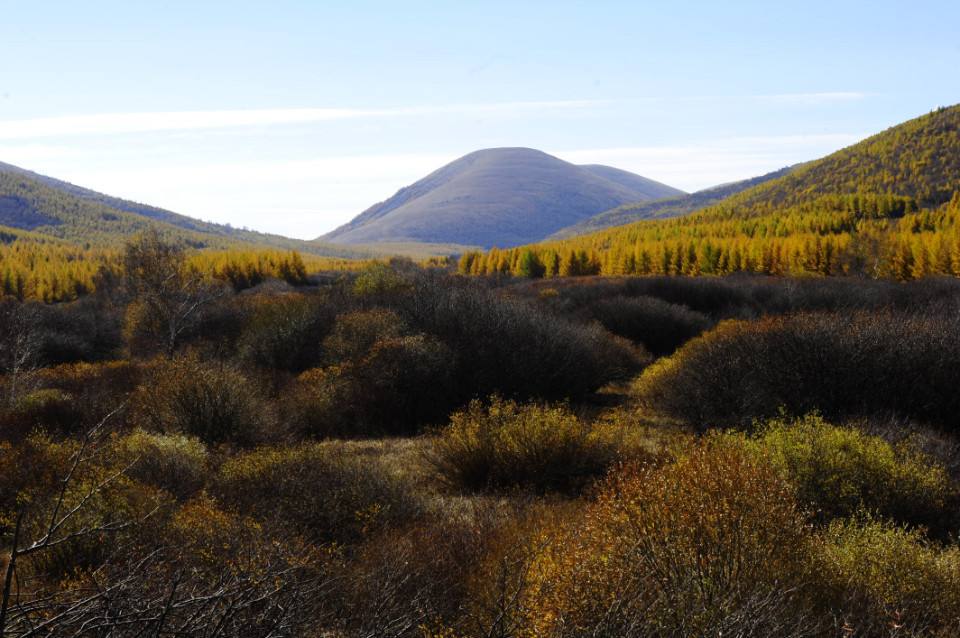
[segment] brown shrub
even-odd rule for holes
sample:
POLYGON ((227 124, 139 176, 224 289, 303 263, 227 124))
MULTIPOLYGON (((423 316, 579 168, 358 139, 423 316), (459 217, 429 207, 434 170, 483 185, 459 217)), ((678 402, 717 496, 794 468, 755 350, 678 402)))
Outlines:
POLYGON ((683 305, 672 304, 657 298, 644 296, 630 298, 622 296, 604 300, 592 308, 593 315, 611 332, 641 344, 650 352, 658 357, 672 353, 685 342, 709 329, 714 324, 710 318, 683 305))
POLYGON ((301 372, 319 364, 322 358, 321 343, 332 327, 336 313, 335 305, 323 295, 288 294, 265 294, 246 299, 247 311, 249 318, 239 338, 237 347, 241 360, 261 368, 283 370, 290 372, 301 372))
POLYGON ((185 499, 193 495, 203 487, 207 479, 209 458, 206 448, 198 439, 179 434, 160 434, 136 430, 115 440, 114 447, 118 462, 127 469, 126 474, 139 482, 161 488, 181 499, 185 499))
POLYGON ((234 368, 226 364, 202 362, 194 357, 189 356, 157 363, 150 377, 137 391, 133 399, 132 418, 135 423, 154 431, 182 433, 196 437, 208 444, 233 443, 241 446, 254 444, 273 436, 274 418, 270 406, 262 396, 259 387, 234 368))
POLYGON ((559 636, 610 635, 670 636, 707 635, 771 636, 804 635, 805 612, 796 594, 810 533, 795 503, 792 487, 778 476, 773 468, 729 440, 711 438, 692 447, 675 462, 662 467, 640 466, 614 473, 600 491, 596 502, 588 507, 583 521, 556 535, 535 565, 534 584, 527 590, 530 631, 559 636))
POLYGON ((441 342, 423 335, 378 339, 362 358, 339 365, 305 372, 288 389, 283 399, 283 416, 291 429, 318 438, 338 436, 349 437, 391 434, 409 434, 444 417, 451 403, 448 387, 449 376, 453 365, 453 355, 441 342))
POLYGON ((391 310, 378 308, 370 310, 351 312, 338 317, 331 332, 323 341, 323 352, 328 363, 333 364, 356 360, 366 356, 378 341, 401 338, 410 331, 400 317, 391 310))
POLYGON ((287 448, 264 448, 237 456, 224 463, 215 482, 214 493, 233 510, 276 524, 290 526, 297 532, 317 541, 353 542, 386 526, 410 520, 419 513, 421 506, 418 500, 402 482, 369 460, 349 455, 342 449, 324 444, 311 444, 287 448))
POLYGON ((466 409, 452 414, 449 425, 434 438, 429 459, 445 482, 459 489, 474 490, 526 488, 541 492, 556 490, 575 492, 604 473, 618 457, 618 439, 608 430, 600 430, 573 414, 568 407, 531 404, 522 405, 493 396, 487 404, 474 400, 466 409))
POLYGON ((894 414, 954 430, 960 427, 960 394, 955 391, 960 360, 960 324, 956 315, 869 314, 812 314, 761 319, 755 322, 728 322, 686 344, 669 359, 658 362, 644 373, 637 388, 641 397, 650 407, 698 427, 748 425, 755 419, 776 416, 781 408, 796 416, 819 410, 827 418, 894 414))

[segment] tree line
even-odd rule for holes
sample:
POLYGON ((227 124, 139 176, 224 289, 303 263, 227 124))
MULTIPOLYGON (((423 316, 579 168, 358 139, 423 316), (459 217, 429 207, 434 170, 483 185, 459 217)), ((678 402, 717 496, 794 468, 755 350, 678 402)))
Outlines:
POLYGON ((782 209, 773 204, 757 204, 747 208, 734 205, 718 205, 694 215, 667 220, 645 221, 580 237, 514 248, 466 253, 459 258, 458 269, 461 274, 489 275, 502 274, 532 278, 595 275, 721 275, 743 272, 776 275, 855 275, 910 280, 932 275, 960 276, 960 191, 945 204, 933 209, 921 209, 915 198, 876 194, 830 195, 782 209))

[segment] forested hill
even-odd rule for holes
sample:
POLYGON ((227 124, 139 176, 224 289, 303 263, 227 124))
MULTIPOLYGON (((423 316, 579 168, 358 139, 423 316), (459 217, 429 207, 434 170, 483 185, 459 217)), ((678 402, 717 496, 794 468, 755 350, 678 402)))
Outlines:
POLYGON ((604 212, 555 233, 547 239, 553 240, 582 235, 608 228, 647 219, 660 219, 679 216, 700 210, 757 185, 779 178, 797 167, 788 167, 760 176, 744 180, 716 186, 687 194, 681 194, 654 200, 629 203, 604 212))
POLYGON ((643 221, 561 241, 546 242, 513 249, 466 254, 461 261, 461 271, 475 273, 510 272, 527 276, 599 274, 716 274, 744 271, 772 274, 860 274, 908 279, 934 274, 960 275, 960 106, 941 109, 888 130, 817 161, 810 162, 777 179, 756 186, 694 214, 666 220, 643 221))
POLYGON ((157 228, 166 236, 196 248, 225 248, 237 245, 297 250, 320 255, 343 257, 366 257, 370 254, 362 249, 296 240, 202 221, 154 207, 109 196, 0 162, 0 227, 4 227, 5 242, 16 236, 28 237, 22 231, 30 231, 30 238, 41 236, 83 245, 117 246, 134 234, 152 226, 157 228))
POLYGON ((894 127, 817 161, 809 163, 781 178, 745 192, 735 203, 739 206, 749 207, 758 204, 787 206, 813 200, 823 195, 866 193, 880 193, 912 197, 921 207, 935 207, 950 200, 954 192, 960 191, 960 104, 947 108, 942 108, 894 127))

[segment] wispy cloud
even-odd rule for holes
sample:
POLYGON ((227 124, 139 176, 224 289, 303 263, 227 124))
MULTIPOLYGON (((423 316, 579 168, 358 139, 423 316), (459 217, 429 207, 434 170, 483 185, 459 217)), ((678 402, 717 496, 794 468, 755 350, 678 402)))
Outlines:
POLYGON ((604 105, 605 101, 589 100, 568 100, 564 101, 537 101, 402 107, 373 109, 351 108, 299 108, 146 112, 89 114, 0 121, 0 139, 24 139, 81 135, 104 135, 294 124, 366 118, 385 118, 456 114, 504 114, 533 113, 543 111, 584 109, 604 105))
POLYGON ((869 94, 861 92, 851 91, 846 92, 823 92, 801 93, 792 93, 761 95, 750 96, 754 99, 761 101, 782 104, 792 104, 808 106, 813 106, 843 102, 849 102, 862 100, 868 98, 869 94))
POLYGON ((428 105, 382 108, 287 108, 95 113, 10 120, 0 120, 0 140, 35 139, 57 137, 145 133, 270 126, 362 119, 381 119, 441 115, 528 115, 553 111, 587 110, 610 106, 643 103, 742 101, 754 101, 778 105, 817 106, 865 99, 869 94, 855 91, 713 96, 700 95, 676 97, 665 96, 629 98, 620 100, 560 100, 428 105))

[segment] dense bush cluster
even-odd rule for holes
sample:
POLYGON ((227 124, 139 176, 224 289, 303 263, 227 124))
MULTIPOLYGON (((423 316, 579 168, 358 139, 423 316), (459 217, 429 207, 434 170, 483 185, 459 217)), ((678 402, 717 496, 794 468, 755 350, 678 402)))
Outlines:
MULTIPOLYGON (((816 526, 801 497, 809 486, 803 476, 787 476, 768 454, 769 439, 746 440, 742 436, 718 435, 699 441, 667 465, 631 467, 612 475, 576 521, 566 519, 544 536, 546 543, 530 545, 534 565, 516 612, 535 635, 562 636, 607 635, 671 636, 688 635, 793 636, 863 635, 948 636, 960 621, 960 577, 955 546, 944 547, 926 537, 923 530, 863 512, 816 526)), ((817 478, 823 482, 842 481, 854 469, 838 463, 817 478)), ((910 498, 913 486, 887 485, 891 498, 910 498)), ((821 437, 844 436, 837 428, 817 422, 821 437)), ((785 427, 783 423, 771 425, 775 432, 785 427)))
MULTIPOLYGON (((184 253, 154 240, 139 244, 134 275, 104 277, 95 294, 66 305, 0 302, 0 635, 133 636, 502 638, 679 637, 946 638, 960 629, 958 376, 960 287, 948 279, 902 284, 831 279, 653 278, 503 282, 469 278, 399 260, 317 280, 316 284, 265 281, 242 292, 198 278, 184 253)), ((231 276, 255 284, 255 272, 239 268, 231 276)))
POLYGON ((960 427, 960 396, 955 391, 960 354, 960 324, 956 313, 805 314, 762 319, 755 322, 731 321, 685 345, 679 352, 648 369, 638 383, 638 392, 650 406, 698 427, 748 425, 753 419, 775 415, 782 408, 795 415, 817 410, 829 417, 895 414, 955 431, 960 427))

